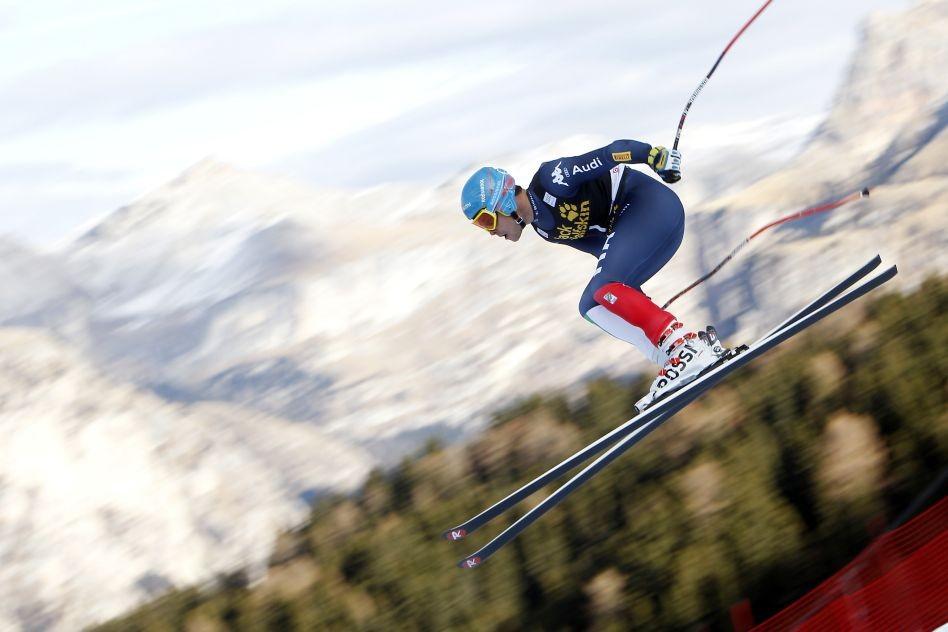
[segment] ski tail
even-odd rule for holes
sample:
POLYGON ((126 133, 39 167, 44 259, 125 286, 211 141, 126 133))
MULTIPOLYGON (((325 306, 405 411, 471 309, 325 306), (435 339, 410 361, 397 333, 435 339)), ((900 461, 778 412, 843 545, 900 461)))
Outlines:
MULTIPOLYGON (((542 488, 637 429, 655 420, 661 404, 667 401, 667 397, 644 412, 614 429, 596 441, 577 452, 468 520, 443 532, 442 538, 452 541, 461 540, 542 488)), ((799 310, 764 337, 769 337, 821 307, 870 273, 881 264, 881 257, 877 256, 815 300, 799 310)), ((675 392, 668 396, 673 397, 675 392)))
MULTIPOLYGON (((544 514, 564 500, 567 496, 649 433, 725 377, 748 362, 890 280, 897 274, 897 268, 893 266, 853 288, 835 300, 825 301, 821 307, 792 323, 777 333, 760 339, 720 370, 714 373, 686 398, 666 400, 669 404, 660 411, 661 415, 643 425, 573 477, 553 493, 481 548, 458 563, 460 568, 473 568, 480 565, 544 514)), ((834 292, 837 288, 833 288, 826 294, 834 292)), ((823 300, 821 296, 813 305, 823 300)))
POLYGON ((543 487, 560 477, 634 430, 633 425, 640 426, 649 422, 658 416, 661 411, 654 409, 638 415, 577 452, 468 520, 441 533, 444 539, 455 541, 463 539, 496 517, 502 514, 543 487))

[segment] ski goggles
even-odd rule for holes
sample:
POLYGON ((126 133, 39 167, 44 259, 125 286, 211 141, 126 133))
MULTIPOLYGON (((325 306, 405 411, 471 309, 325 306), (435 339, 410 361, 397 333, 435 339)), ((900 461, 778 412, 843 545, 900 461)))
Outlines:
POLYGON ((466 216, 470 219, 474 225, 487 231, 493 231, 497 228, 498 214, 513 217, 521 227, 526 225, 516 212, 516 189, 513 177, 503 170, 494 168, 484 168, 471 178, 468 185, 475 184, 481 192, 479 197, 482 204, 479 209, 473 204, 464 204, 462 208, 466 216))
MULTIPOLYGON (((494 231, 497 226, 497 214, 493 212, 482 209, 477 215, 473 221, 475 225, 488 231, 494 231)), ((510 214, 501 212, 500 214, 509 216, 515 220, 520 227, 525 227, 526 223, 515 211, 511 211, 510 214)))
POLYGON ((511 211, 510 213, 506 213, 501 210, 492 211, 485 208, 479 210, 472 221, 473 224, 478 227, 490 232, 496 230, 498 221, 498 214, 508 215, 514 218, 522 226, 524 225, 523 220, 519 218, 515 211, 511 211))

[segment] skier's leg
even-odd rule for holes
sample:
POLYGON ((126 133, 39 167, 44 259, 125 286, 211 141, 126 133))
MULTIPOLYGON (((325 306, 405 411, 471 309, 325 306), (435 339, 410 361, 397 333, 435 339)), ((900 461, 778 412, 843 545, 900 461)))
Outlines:
POLYGON ((684 212, 681 204, 674 192, 643 174, 628 170, 616 203, 621 204, 614 226, 603 247, 596 272, 584 291, 580 304, 580 310, 583 316, 610 334, 634 345, 648 358, 660 366, 668 357, 657 346, 665 330, 676 322, 673 315, 661 309, 641 292, 641 284, 650 278, 668 262, 680 246, 684 229, 684 212))
POLYGON ((619 282, 609 282, 598 288, 593 295, 596 304, 586 311, 586 318, 608 333, 634 345, 652 362, 661 365, 668 359, 662 349, 662 343, 666 333, 680 327, 672 314, 661 309, 639 290, 619 282))
POLYGON ((637 184, 623 199, 623 212, 615 222, 614 231, 607 240, 599 260, 599 267, 584 293, 580 308, 586 318, 607 332, 636 346, 652 361, 663 366, 648 393, 636 406, 641 410, 666 394, 692 380, 725 355, 712 330, 689 331, 670 313, 661 309, 641 292, 641 285, 667 263, 679 247, 683 236, 684 216, 680 201, 669 189, 650 179, 637 184))

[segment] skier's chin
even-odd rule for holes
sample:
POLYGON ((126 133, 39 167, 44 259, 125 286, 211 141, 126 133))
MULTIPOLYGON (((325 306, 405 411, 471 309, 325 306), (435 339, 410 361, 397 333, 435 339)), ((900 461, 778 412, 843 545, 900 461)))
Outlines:
POLYGON ((505 239, 509 241, 515 242, 519 241, 521 235, 522 234, 519 233, 515 234, 508 234, 504 235, 505 239))

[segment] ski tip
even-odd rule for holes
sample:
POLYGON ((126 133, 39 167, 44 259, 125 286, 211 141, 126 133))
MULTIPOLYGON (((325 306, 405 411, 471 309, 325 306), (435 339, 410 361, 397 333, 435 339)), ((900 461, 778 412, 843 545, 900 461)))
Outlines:
POLYGON ((451 541, 455 541, 464 539, 467 535, 467 531, 462 528, 455 528, 446 531, 442 533, 442 538, 451 541))
POLYGON ((464 569, 470 568, 474 568, 478 566, 482 563, 482 558, 478 556, 472 556, 460 561, 457 565, 458 567, 464 569))
POLYGON ((870 193, 870 191, 868 187, 866 187, 862 189, 861 194, 862 197, 869 197, 870 193))

